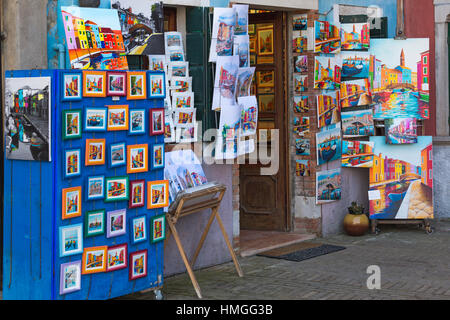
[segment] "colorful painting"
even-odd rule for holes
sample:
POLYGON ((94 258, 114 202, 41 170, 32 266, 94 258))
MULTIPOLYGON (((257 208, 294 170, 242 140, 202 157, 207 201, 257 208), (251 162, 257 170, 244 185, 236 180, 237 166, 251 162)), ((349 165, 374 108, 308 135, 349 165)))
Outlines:
POLYGON ((148 273, 147 268, 148 270, 148 250, 144 250, 136 252, 130 254, 129 261, 129 280, 131 281, 142 278, 146 277, 148 273))
POLYGON ((173 92, 172 95, 172 105, 174 109, 183 108, 193 108, 194 106, 194 93, 192 92, 173 92))
POLYGON ((65 72, 62 77, 63 81, 62 86, 63 84, 63 90, 62 101, 77 101, 82 99, 82 72, 65 72))
POLYGON ((309 160, 296 160, 296 176, 301 177, 309 177, 311 174, 311 161, 309 160))
POLYGON ((261 95, 258 95, 258 104, 259 112, 271 112, 275 111, 275 95, 273 94, 265 94, 261 95))
POLYGON ((124 142, 120 142, 118 143, 114 143, 109 145, 109 164, 110 168, 114 168, 126 165, 126 143, 124 142))
POLYGON ((433 207, 433 159, 432 155, 433 149, 431 136, 419 136, 416 144, 394 145, 386 144, 385 137, 370 137, 370 141, 375 143, 373 168, 370 169, 370 187, 369 191, 370 213, 370 219, 430 219, 434 218, 433 207))
POLYGON ((126 95, 127 85, 126 87, 127 76, 126 72, 108 72, 107 75, 107 96, 126 96, 126 95))
POLYGON ((188 77, 189 75, 189 62, 169 62, 168 65, 168 76, 170 79, 174 77, 188 77))
POLYGON ((129 112, 128 105, 115 105, 113 106, 108 106, 108 110, 107 127, 108 131, 116 131, 129 130, 129 112))
POLYGON ((248 32, 249 9, 249 5, 232 4, 234 5, 232 6, 236 11, 236 21, 234 31, 235 35, 246 35, 248 32))
POLYGON ((152 209, 163 208, 168 207, 169 203, 169 183, 166 179, 162 181, 148 181, 147 205, 147 209, 151 210, 152 209))
POLYGON ((63 138, 64 140, 81 138, 82 134, 81 130, 82 116, 82 109, 75 109, 73 110, 63 110, 62 114, 63 118, 63 138))
POLYGON ((332 53, 339 53, 341 49, 340 29, 327 21, 314 21, 314 26, 315 40, 314 47, 315 45, 314 53, 323 53, 327 54, 332 53))
POLYGON ((131 209, 135 208, 142 207, 145 205, 145 180, 136 180, 134 181, 130 181, 130 187, 131 193, 129 201, 129 208, 131 209))
POLYGON ((72 69, 120 70, 128 70, 128 65, 124 41, 118 15, 116 10, 71 6, 62 6, 61 9, 66 38, 66 43, 72 69))
POLYGON ((295 117, 294 120, 294 124, 293 122, 294 128, 293 127, 294 133, 298 134, 299 136, 303 136, 310 133, 310 118, 308 117, 295 117))
POLYGON ((319 129, 323 127, 338 123, 339 123, 341 119, 340 112, 341 108, 340 107, 340 95, 339 91, 332 91, 325 94, 317 95, 317 103, 318 125, 319 129))
POLYGON ((294 72, 299 73, 307 73, 308 71, 308 56, 304 55, 300 56, 298 56, 294 57, 294 72))
POLYGON ((130 113, 130 119, 129 132, 127 132, 131 135, 134 135, 145 134, 146 130, 146 110, 144 109, 131 109, 129 115, 130 113))
POLYGON ((346 109, 344 108, 363 106, 371 105, 373 102, 369 79, 359 79, 361 80, 356 80, 341 82, 340 90, 340 94, 341 108, 346 109))
POLYGON ((341 190, 342 182, 341 169, 334 169, 325 171, 317 172, 316 177, 316 203, 317 205, 329 203, 335 201, 341 200, 341 190))
POLYGON ((85 220, 85 237, 91 237, 95 236, 102 235, 105 233, 105 210, 97 210, 93 211, 90 211, 86 213, 85 220))
POLYGON ((91 108, 89 107, 85 109, 84 126, 84 132, 103 132, 107 130, 107 115, 108 109, 101 107, 91 108))
POLYGON ((216 159, 235 159, 238 155, 238 147, 240 131, 241 115, 241 110, 240 106, 236 104, 237 105, 230 105, 223 108, 220 117, 220 121, 219 126, 218 135, 216 139, 216 145, 215 149, 216 155, 216 159))
POLYGON ((64 178, 66 179, 70 179, 81 175, 81 149, 71 149, 65 151, 64 172, 64 178))
POLYGON ((341 23, 341 51, 368 51, 370 47, 370 23, 341 23))
POLYGON ((165 118, 165 122, 164 141, 166 143, 171 143, 175 142, 176 138, 175 128, 172 116, 167 116, 166 114, 165 118))
POLYGON ((236 94, 236 87, 237 77, 239 69, 239 56, 227 56, 223 57, 217 57, 216 71, 215 88, 219 88, 214 92, 213 102, 213 106, 221 106, 227 103, 234 103, 236 94))
POLYGON ((166 239, 166 230, 165 219, 166 219, 165 215, 161 215, 159 216, 153 217, 151 221, 151 233, 152 237, 151 239, 151 243, 157 243, 166 239))
POLYGON ((83 71, 83 97, 91 97, 95 98, 102 97, 107 97, 107 73, 102 71, 83 71))
POLYGON ((308 20, 307 18, 307 14, 302 14, 298 15, 294 15, 293 18, 293 30, 296 31, 307 30, 307 24, 308 20))
POLYGON ((96 247, 85 248, 83 252, 82 261, 82 273, 83 275, 87 274, 91 274, 105 272, 107 269, 107 262, 106 264, 107 256, 107 252, 108 246, 100 246, 96 247))
POLYGON ((198 123, 196 123, 189 126, 183 127, 178 127, 176 130, 176 143, 190 143, 197 142, 198 140, 198 123))
POLYGON ((236 91, 236 98, 250 96, 251 94, 251 89, 252 83, 254 76, 255 71, 255 67, 250 67, 248 68, 240 68, 238 72, 237 78, 236 91))
POLYGON ((302 94, 303 92, 308 90, 308 76, 306 75, 296 75, 298 74, 294 75, 294 94, 302 94))
POLYGON ((306 139, 300 138, 302 139, 296 139, 295 142, 296 151, 296 155, 308 156, 311 155, 310 143, 310 139, 306 139))
POLYGON ((248 136, 255 135, 257 131, 258 117, 258 107, 257 100, 255 96, 249 96, 243 97, 238 98, 238 103, 241 108, 241 122, 240 126, 241 130, 241 136, 248 136))
POLYGON ((234 55, 238 55, 239 57, 239 67, 242 68, 246 68, 250 66, 250 43, 249 36, 247 35, 237 35, 234 39, 234 55))
POLYGON ((127 99, 130 100, 142 100, 147 98, 147 89, 146 76, 146 72, 128 72, 127 75, 127 99))
POLYGON ((305 113, 309 112, 310 109, 309 104, 309 97, 307 96, 294 96, 293 99, 293 104, 294 112, 299 113, 305 113))
POLYGON ((120 236, 126 234, 126 223, 127 219, 126 215, 127 213, 126 209, 122 209, 118 210, 107 212, 107 222, 106 224, 107 228, 107 232, 106 237, 109 238, 120 236))
POLYGON ((128 201, 129 199, 129 176, 123 176, 121 177, 111 177, 105 179, 105 202, 128 201))
POLYGON ((149 70, 153 71, 164 72, 166 71, 166 56, 164 55, 149 55, 149 70))
MULTIPOLYGON (((164 123, 165 115, 165 110, 161 108, 156 108, 158 109, 151 109, 150 112, 150 133, 149 131, 150 136, 163 135, 165 131, 164 123)), ((194 108, 190 109, 182 109, 187 112, 192 109, 195 110, 194 108)))
POLYGON ((293 32, 292 47, 293 53, 303 53, 307 51, 308 47, 308 39, 306 36, 302 36, 300 32, 301 31, 295 31, 293 32))
POLYGON ((66 188, 62 190, 62 220, 70 219, 73 218, 78 217, 82 215, 82 187, 73 187, 71 188, 66 188))
POLYGON ((340 159, 342 154, 342 150, 341 129, 336 127, 335 129, 325 130, 327 131, 317 133, 316 136, 317 159, 317 163, 319 166, 325 163, 333 161, 340 159))
POLYGON ((235 8, 220 8, 214 7, 213 25, 210 58, 210 62, 216 61, 217 57, 224 56, 232 56, 233 52, 233 48, 234 28, 236 21, 236 12, 235 8))
POLYGON ((370 57, 369 53, 351 52, 353 53, 347 52, 349 53, 341 53, 342 65, 342 72, 341 77, 342 81, 361 79, 369 78, 370 64, 370 57))
POLYGON ((317 56, 315 58, 314 89, 331 90, 339 90, 341 83, 341 69, 340 62, 337 58, 317 56))
POLYGON ((166 84, 165 75, 166 74, 157 72, 159 73, 154 72, 156 73, 149 73, 149 77, 150 91, 149 98, 164 98, 166 94, 166 84))
POLYGON ((165 44, 166 52, 168 52, 170 48, 182 48, 183 46, 183 41, 182 34, 179 32, 164 32, 165 44))
POLYGON ((103 176, 96 176, 92 177, 87 178, 87 200, 94 200, 103 199, 104 197, 104 185, 105 177, 103 176))
POLYGON ((61 226, 59 229, 59 249, 60 257, 65 257, 82 253, 83 249, 83 239, 82 224, 75 224, 77 225, 61 226))
POLYGON ((274 31, 273 27, 269 27, 271 28, 258 28, 257 33, 257 41, 258 39, 257 48, 257 54, 260 56, 273 55, 274 53, 274 31))
POLYGON ((163 144, 154 144, 152 147, 152 156, 151 169, 154 170, 164 168, 165 160, 164 162, 165 150, 165 145, 163 144))
POLYGON ((128 252, 127 254, 128 245, 126 244, 123 244, 119 245, 108 247, 107 254, 107 270, 108 272, 127 268, 127 260, 128 252))
POLYGON ((429 85, 431 76, 429 42, 429 38, 410 38, 405 40, 383 39, 372 39, 370 52, 374 66, 374 74, 372 82, 373 92, 375 106, 374 119, 399 118, 429 119, 430 115, 429 94, 430 89, 429 85))
POLYGON ((347 141, 349 140, 344 140, 342 144, 342 167, 355 168, 371 168, 373 165, 374 153, 374 143, 372 142, 359 141, 355 140, 347 141))
POLYGON ((375 131, 373 117, 373 109, 368 109, 366 110, 352 111, 342 112, 341 114, 343 135, 344 138, 351 137, 356 137, 371 136, 375 135, 375 131))
POLYGON ((417 143, 417 120, 414 118, 398 118, 394 119, 385 119, 384 122, 385 126, 386 142, 388 144, 408 144, 417 143))
POLYGON ((148 144, 141 144, 139 145, 127 145, 127 174, 135 173, 148 172, 148 144))
POLYGON ((76 261, 62 264, 61 263, 60 272, 60 290, 58 294, 63 295, 67 294, 81 290, 81 260, 76 261))
POLYGON ((145 215, 139 217, 133 218, 132 223, 132 240, 133 244, 134 244, 147 240, 147 226, 146 222, 147 220, 145 215))
POLYGON ((175 110, 174 118, 174 122, 175 126, 181 128, 186 127, 190 127, 195 124, 196 120, 196 108, 189 108, 191 109, 187 109, 175 110))
POLYGON ((104 139, 86 139, 85 160, 85 166, 104 165, 105 163, 105 152, 106 140, 104 139))
POLYGON ((188 92, 192 92, 192 77, 172 77, 170 81, 171 85, 171 88, 172 92, 176 92, 176 93, 180 92, 184 93, 188 92))

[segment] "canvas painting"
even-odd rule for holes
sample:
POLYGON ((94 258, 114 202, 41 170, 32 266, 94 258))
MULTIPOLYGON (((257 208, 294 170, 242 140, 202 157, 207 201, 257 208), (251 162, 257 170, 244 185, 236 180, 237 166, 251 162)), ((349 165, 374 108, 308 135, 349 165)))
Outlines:
POLYGON ((340 60, 336 58, 328 57, 316 56, 315 61, 314 84, 314 89, 331 90, 339 90, 341 82, 341 69, 340 60))
POLYGON ((108 72, 107 75, 107 95, 110 96, 126 96, 126 95, 127 85, 126 87, 127 76, 125 72, 108 72))
POLYGON ((64 90, 62 97, 63 102, 64 101, 77 101, 82 99, 82 76, 81 72, 75 72, 71 71, 73 72, 67 72, 63 74, 63 78, 62 83, 64 90))
POLYGON ((368 110, 350 111, 341 113, 342 124, 343 136, 344 138, 351 137, 355 137, 370 136, 375 135, 375 129, 373 119, 373 109, 366 109, 368 110))
POLYGON ((307 18, 307 14, 302 14, 298 15, 294 15, 293 18, 293 30, 298 31, 307 30, 307 24, 308 20, 307 18))
POLYGON ((341 51, 368 51, 370 47, 370 23, 341 23, 341 51))
POLYGON ((294 112, 299 113, 306 113, 310 111, 308 96, 294 96, 293 99, 293 104, 294 112))
POLYGON ((300 31, 294 31, 293 34, 292 45, 292 49, 293 53, 302 53, 306 52, 308 48, 308 39, 306 36, 302 36, 300 31))
POLYGON ((375 143, 371 142, 352 140, 344 140, 342 144, 342 167, 357 168, 370 168, 373 166, 374 150, 374 144, 375 143))
POLYGON ((341 119, 340 112, 341 108, 340 107, 340 95, 339 91, 330 91, 323 94, 317 96, 317 103, 318 125, 319 129, 323 127, 338 123, 339 123, 341 119))
POLYGON ((103 210, 98 210, 86 212, 85 221, 85 237, 91 237, 95 236, 102 235, 105 233, 105 210, 101 209, 103 210))
POLYGON ((147 205, 147 209, 152 210, 150 209, 164 208, 169 206, 169 183, 166 179, 161 181, 149 181, 148 184, 147 205))
POLYGON ((179 32, 164 32, 166 52, 169 52, 169 49, 172 48, 183 48, 183 41, 182 34, 179 32))
POLYGON ((296 175, 300 177, 309 177, 311 174, 311 161, 309 160, 296 160, 296 175))
POLYGON ((214 7, 213 25, 211 47, 209 62, 215 62, 219 56, 232 56, 233 52, 233 47, 234 29, 236 21, 236 8, 222 8, 214 7))
POLYGON ((337 160, 341 158, 342 152, 341 131, 340 127, 326 131, 317 133, 316 136, 317 160, 317 163, 319 166, 325 163, 337 160))
POLYGON ((303 92, 308 90, 308 76, 306 75, 296 75, 298 74, 294 75, 294 94, 302 94, 303 92))
POLYGON ((375 143, 373 168, 370 169, 370 186, 369 190, 370 214, 370 219, 433 219, 434 215, 433 210, 433 164, 432 155, 433 149, 431 136, 419 136, 416 144, 394 145, 386 144, 385 137, 370 137, 370 141, 375 143))
POLYGON ((192 77, 173 77, 170 81, 171 85, 170 90, 171 88, 173 92, 187 93, 192 91, 192 77))
POLYGON ((316 177, 316 204, 324 204, 340 200, 341 198, 341 188, 342 182, 341 169, 334 169, 325 171, 317 172, 316 177))
POLYGON ((296 139, 295 142, 296 151, 296 155, 301 155, 308 156, 311 154, 310 143, 310 139, 306 139, 300 138, 302 139, 296 139))
POLYGON ((106 222, 107 230, 107 238, 110 238, 123 235, 126 234, 126 228, 127 216, 126 218, 127 213, 126 209, 121 209, 119 210, 118 210, 107 212, 107 224, 106 222))
POLYGON ((127 267, 127 251, 128 245, 126 244, 121 244, 123 245, 119 245, 108 247, 107 254, 107 271, 113 271, 117 270, 124 269, 127 267))
POLYGON ((89 177, 87 180, 87 198, 88 200, 92 200, 103 199, 104 197, 104 184, 105 180, 104 176, 96 176, 94 177, 89 177))
POLYGON ((183 108, 194 108, 194 93, 192 92, 173 92, 172 97, 172 106, 174 109, 183 108))
POLYGON ((314 21, 315 45, 314 53, 339 53, 341 50, 341 46, 340 29, 327 21, 314 21))
POLYGON ((249 5, 245 5, 233 4, 233 6, 232 6, 236 11, 236 22, 234 31, 235 35, 244 35, 248 34, 248 30, 249 10, 249 5))
POLYGON ((167 64, 165 55, 149 55, 149 70, 153 71, 164 72, 165 72, 167 67, 166 64, 167 64))
POLYGON ((255 67, 251 67, 247 68, 239 68, 238 74, 237 75, 236 92, 236 96, 237 98, 241 97, 250 96, 251 94, 251 88, 254 76, 255 71, 255 67))
POLYGON ((255 96, 248 96, 246 97, 242 97, 238 98, 238 104, 241 108, 241 136, 248 136, 255 135, 257 130, 258 116, 258 109, 257 100, 255 96))
POLYGON ((134 244, 137 243, 144 241, 147 239, 147 231, 146 216, 142 216, 134 218, 133 217, 132 224, 132 239, 134 244))
POLYGON ((234 104, 235 102, 237 77, 239 68, 239 56, 224 56, 217 58, 216 69, 216 74, 214 87, 213 106, 213 110, 221 107, 226 104, 234 104))
POLYGON ((106 246, 95 247, 85 248, 83 252, 82 261, 82 275, 88 274, 99 273, 107 271, 106 260, 107 251, 108 247, 106 246))
POLYGON ((353 80, 344 82, 341 82, 340 90, 341 106, 343 109, 351 107, 354 107, 371 105, 373 102, 369 79, 361 79, 357 80, 353 80))
POLYGON ((294 72, 299 73, 304 73, 308 72, 308 56, 304 55, 300 56, 298 56, 294 57, 294 72))
POLYGON ((172 77, 188 77, 189 75, 189 62, 169 62, 168 65, 168 76, 171 80, 172 77))
POLYGON ((84 125, 84 131, 89 132, 103 132, 107 130, 107 116, 108 108, 99 107, 97 108, 86 108, 85 110, 84 125))
POLYGON ((295 116, 293 126, 294 124, 294 133, 298 134, 300 136, 304 136, 310 133, 310 118, 308 117, 296 117, 295 116))
MULTIPOLYGON (((150 136, 163 135, 165 132, 164 121, 165 117, 165 113, 164 109, 160 108, 156 108, 158 109, 151 109, 150 112, 150 136)), ((196 110, 193 108, 191 109, 183 109, 183 111, 185 111, 196 110)))
POLYGON ((342 81, 361 79, 369 78, 370 64, 370 57, 369 53, 355 52, 348 52, 344 53, 341 53, 342 65, 342 72, 341 77, 342 81))
POLYGON ((83 239, 82 224, 75 224, 77 225, 61 226, 59 229, 59 237, 60 257, 65 257, 73 255, 80 254, 83 250, 83 239))
POLYGON ((417 120, 414 118, 398 118, 394 119, 385 119, 384 122, 385 126, 386 142, 388 144, 406 144, 417 143, 417 120))
POLYGON ((143 250, 141 251, 135 252, 130 254, 129 261, 130 264, 129 269, 129 279, 130 281, 146 277, 148 273, 147 269, 148 267, 148 250, 143 250))
POLYGON ((176 136, 175 132, 175 128, 172 116, 167 116, 166 114, 165 119, 165 123, 164 128, 165 126, 164 135, 165 143, 170 143, 175 142, 176 136))

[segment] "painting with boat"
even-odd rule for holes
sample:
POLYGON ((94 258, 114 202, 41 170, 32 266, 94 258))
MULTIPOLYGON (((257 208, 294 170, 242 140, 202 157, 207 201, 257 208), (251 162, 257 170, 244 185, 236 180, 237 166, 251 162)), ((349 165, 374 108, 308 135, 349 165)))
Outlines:
POLYGON ((324 171, 316 173, 316 204, 323 204, 339 200, 341 199, 341 186, 342 182, 341 169, 336 169, 332 170, 324 171))
POLYGON ((373 166, 373 156, 374 144, 373 142, 361 141, 351 140, 353 141, 344 140, 342 144, 342 167, 357 168, 369 168, 373 166))
POLYGON ((339 123, 341 119, 340 114, 341 109, 340 106, 340 91, 328 91, 325 93, 317 96, 317 100, 318 128, 320 128, 334 124, 339 123))
POLYGON ((341 53, 342 63, 342 72, 341 77, 342 81, 361 79, 369 78, 370 64, 370 57, 369 53, 359 52, 354 52, 350 53, 341 53))
POLYGON ((369 79, 360 79, 358 80, 354 80, 342 82, 340 86, 340 104, 343 109, 347 108, 371 105, 373 101, 371 92, 369 79))
POLYGON ((333 129, 320 132, 316 134, 317 163, 319 166, 325 163, 341 159, 342 151, 342 146, 341 131, 340 127, 338 127, 333 129))
POLYGON ((350 111, 342 112, 341 114, 343 134, 343 138, 350 137, 355 137, 370 136, 375 135, 375 130, 373 118, 373 109, 365 109, 367 110, 350 111))

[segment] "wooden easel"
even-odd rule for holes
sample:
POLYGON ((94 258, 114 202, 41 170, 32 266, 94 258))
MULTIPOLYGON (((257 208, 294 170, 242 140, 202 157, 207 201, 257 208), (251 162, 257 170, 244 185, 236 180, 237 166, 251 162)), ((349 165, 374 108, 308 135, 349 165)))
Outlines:
POLYGON ((201 299, 202 297, 200 288, 193 272, 193 268, 207 235, 214 220, 216 218, 231 256, 239 276, 243 278, 243 273, 228 237, 221 218, 218 211, 226 190, 226 186, 214 183, 210 183, 202 187, 188 189, 178 194, 176 199, 169 208, 166 218, 169 228, 168 234, 166 238, 166 243, 172 233, 177 246, 197 295, 201 299), (175 226, 179 218, 203 211, 211 208, 211 214, 208 222, 192 259, 190 263, 189 262, 175 226))

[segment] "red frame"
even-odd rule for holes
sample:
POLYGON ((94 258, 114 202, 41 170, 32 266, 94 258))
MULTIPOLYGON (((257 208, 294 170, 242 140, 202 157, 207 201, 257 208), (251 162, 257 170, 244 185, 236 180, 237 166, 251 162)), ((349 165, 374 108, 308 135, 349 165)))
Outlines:
POLYGON ((107 72, 107 96, 127 96, 127 78, 128 80, 127 73, 125 72, 124 72, 111 71, 107 72), (123 77, 124 79, 124 92, 122 93, 111 92, 110 89, 110 75, 119 75, 123 77))
POLYGON ((163 108, 157 108, 153 109, 149 109, 150 111, 150 116, 149 114, 150 119, 149 126, 150 130, 149 131, 150 136, 162 135, 165 134, 165 109, 163 108), (154 112, 161 112, 162 110, 162 130, 158 131, 154 131, 153 128, 153 116, 154 112))
POLYGON ((118 245, 110 247, 108 247, 106 257, 106 270, 107 272, 124 269, 128 267, 128 259, 127 261, 128 255, 128 246, 125 242, 125 244, 118 245), (109 267, 108 262, 109 255, 109 251, 115 249, 121 249, 119 248, 124 248, 125 250, 125 255, 124 253, 125 259, 125 265, 124 265, 117 267, 109 267))
POLYGON ((135 280, 137 279, 146 277, 148 274, 148 251, 147 249, 145 250, 138 251, 136 252, 130 253, 129 260, 129 280, 135 280), (132 273, 133 267, 133 257, 140 254, 145 254, 145 273, 141 275, 133 277, 133 271, 132 273))
POLYGON ((145 184, 145 180, 133 180, 135 181, 130 181, 130 185, 129 186, 130 190, 129 207, 130 209, 144 207, 146 198, 145 195, 146 188, 145 184), (132 202, 134 192, 133 191, 133 186, 136 184, 142 184, 143 188, 142 193, 142 204, 133 204, 133 200, 132 202))

